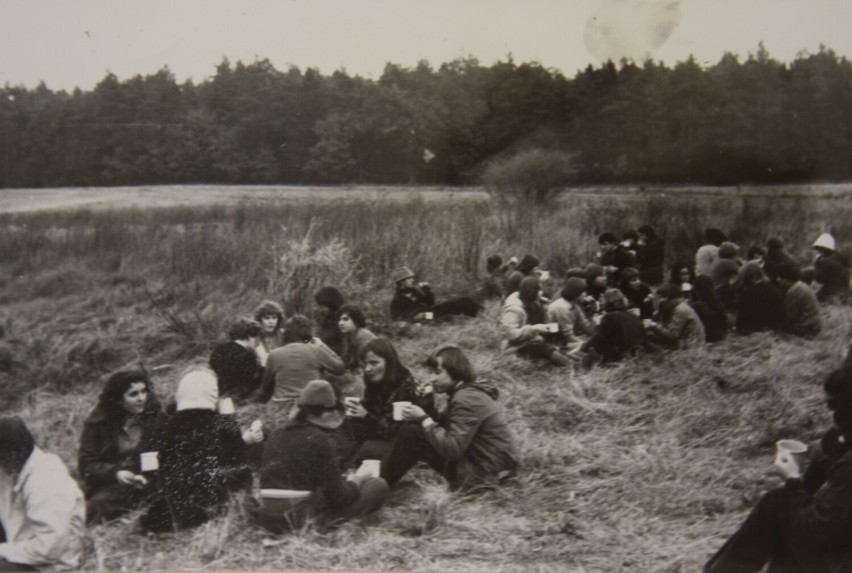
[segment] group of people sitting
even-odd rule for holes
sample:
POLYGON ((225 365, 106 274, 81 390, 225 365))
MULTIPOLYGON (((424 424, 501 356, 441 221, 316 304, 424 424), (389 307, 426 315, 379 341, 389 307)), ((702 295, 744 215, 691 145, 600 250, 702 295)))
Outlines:
MULTIPOLYGON (((263 300, 252 318, 237 318, 228 329, 228 341, 217 345, 205 363, 193 364, 178 377, 173 400, 163 408, 144 369, 115 371, 107 380, 82 430, 78 455, 79 480, 75 480, 57 457, 40 450, 20 417, 0 417, 0 571, 79 567, 86 524, 105 523, 137 509, 141 532, 166 532, 195 527, 223 511, 235 492, 244 492, 246 512, 258 526, 278 534, 311 525, 322 528, 376 511, 407 472, 421 460, 442 475, 452 488, 468 491, 494 486, 515 474, 519 464, 517 445, 493 385, 479 378, 461 347, 442 345, 424 360, 430 379, 421 381, 400 359, 392 341, 371 333, 361 307, 346 303, 340 290, 328 285, 315 292, 315 321, 298 313, 287 318, 280 304, 263 300)), ((648 225, 619 242, 611 233, 601 234, 598 258, 582 269, 569 269, 560 288, 544 294, 542 286, 554 281, 533 254, 506 262, 496 255, 487 260, 488 277, 474 294, 437 303, 431 289, 404 266, 391 273, 395 288, 389 315, 396 320, 431 321, 457 315, 476 316, 487 299, 502 299, 499 322, 503 333, 503 350, 561 365, 619 360, 645 347, 689 348, 723 339, 733 325, 738 333, 772 329, 813 337, 822 330, 818 302, 847 296, 850 266, 828 234, 821 235, 812 248, 818 253, 812 269, 803 270, 774 238, 746 262, 737 259, 738 248, 718 230, 707 229, 707 243, 698 249, 694 264, 675 264, 665 282, 663 243, 648 225)))
POLYGON ((779 238, 769 239, 766 250, 753 246, 746 261, 738 258, 739 247, 714 228, 706 231, 706 243, 697 249, 694 262, 680 262, 673 265, 667 282, 663 280, 663 247, 652 227, 644 226, 637 232, 627 232, 620 243, 611 232, 599 236, 600 251, 595 259, 583 268, 568 269, 559 287, 547 271, 539 270, 539 258, 529 254, 503 265, 499 255, 488 259, 489 274, 480 291, 503 299, 500 315, 504 351, 562 366, 580 362, 589 367, 597 363, 618 361, 641 350, 692 348, 724 339, 732 330, 740 334, 771 330, 808 338, 817 336, 822 330, 819 302, 845 301, 849 291, 850 263, 837 249, 834 238, 825 232, 812 244, 816 255, 812 266, 803 268, 784 248, 779 238))

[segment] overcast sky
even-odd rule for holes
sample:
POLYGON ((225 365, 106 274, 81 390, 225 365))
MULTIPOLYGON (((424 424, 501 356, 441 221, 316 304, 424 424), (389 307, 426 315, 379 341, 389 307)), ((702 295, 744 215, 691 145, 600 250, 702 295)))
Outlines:
POLYGON ((325 75, 342 68, 351 73, 378 79, 387 61, 411 67, 424 58, 435 67, 454 58, 474 56, 487 66, 511 54, 516 63, 535 61, 571 76, 590 63, 597 65, 602 59, 626 56, 640 61, 647 55, 671 65, 693 54, 701 64, 715 64, 726 50, 745 57, 763 41, 773 58, 789 62, 802 50, 816 52, 821 42, 842 55, 852 56, 852 0, 313 0, 0 0, 0 84, 35 86, 41 79, 52 89, 92 88, 110 70, 122 80, 168 66, 180 81, 190 78, 197 83, 214 74, 216 64, 225 56, 232 62, 268 58, 277 69, 317 67, 325 75))

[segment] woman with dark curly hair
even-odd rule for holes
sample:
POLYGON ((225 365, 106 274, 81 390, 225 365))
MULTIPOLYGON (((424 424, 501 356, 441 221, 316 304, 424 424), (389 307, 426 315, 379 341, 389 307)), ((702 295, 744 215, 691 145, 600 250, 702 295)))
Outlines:
POLYGON ((283 309, 278 303, 270 300, 264 300, 257 307, 254 314, 254 318, 261 326, 261 330, 259 343, 256 349, 261 365, 265 366, 269 354, 275 349, 283 345, 283 329, 285 319, 283 309))
POLYGON ((339 309, 337 325, 343 337, 343 347, 341 357, 348 371, 355 373, 360 370, 360 358, 363 347, 377 337, 366 326, 366 317, 359 306, 352 304, 345 304, 339 309))
POLYGON ((89 523, 111 520, 142 504, 152 492, 152 487, 141 472, 140 454, 150 449, 152 438, 163 419, 160 405, 152 390, 148 375, 143 370, 127 370, 114 373, 107 380, 96 405, 84 423, 78 455, 78 466, 87 500, 87 519, 89 523))

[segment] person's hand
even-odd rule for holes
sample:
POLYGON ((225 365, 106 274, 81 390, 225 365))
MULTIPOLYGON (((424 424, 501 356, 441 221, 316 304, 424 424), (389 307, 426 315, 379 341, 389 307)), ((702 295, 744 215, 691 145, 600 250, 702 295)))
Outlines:
POLYGON ((536 325, 532 325, 532 328, 535 332, 544 334, 550 332, 549 326, 546 324, 534 324, 536 325))
POLYGON ((415 393, 420 397, 424 397, 429 395, 433 393, 434 389, 431 383, 427 382, 422 382, 418 381, 416 386, 415 393))
POLYGON ((248 427, 242 434, 242 438, 245 444, 250 445, 262 442, 264 438, 264 435, 262 429, 257 427, 248 427))
POLYGON ((345 401, 345 413, 347 417, 351 417, 362 418, 366 416, 368 412, 361 404, 360 402, 352 401, 345 401))
POLYGON ((424 419, 428 416, 423 409, 416 405, 412 404, 405 407, 402 412, 402 420, 405 421, 417 422, 424 419))
POLYGON ((345 479, 360 486, 364 482, 368 480, 371 476, 364 474, 360 474, 356 472, 351 472, 345 475, 345 479))
POLYGON ((144 476, 136 474, 128 470, 119 470, 116 474, 116 478, 119 484, 133 487, 139 489, 148 484, 147 480, 144 476))
POLYGON ((776 455, 774 462, 775 467, 777 468, 785 479, 797 478, 801 478, 801 472, 798 463, 793 455, 785 451, 779 451, 776 455))

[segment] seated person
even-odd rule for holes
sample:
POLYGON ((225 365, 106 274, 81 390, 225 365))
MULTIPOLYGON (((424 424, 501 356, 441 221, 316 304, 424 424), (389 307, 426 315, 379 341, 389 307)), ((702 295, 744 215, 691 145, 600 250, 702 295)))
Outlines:
POLYGON ((717 257, 710 270, 710 276, 713 281, 715 289, 720 300, 729 312, 736 312, 736 298, 737 288, 736 283, 740 267, 740 264, 736 258, 739 248, 735 243, 726 241, 719 245, 717 257))
POLYGON ((488 300, 503 298, 505 283, 507 279, 506 274, 506 267, 503 266, 503 258, 499 255, 490 255, 486 262, 486 268, 487 276, 484 278, 480 287, 475 293, 473 298, 480 304, 488 300))
POLYGON ((337 354, 341 356, 343 349, 343 336, 338 327, 338 312, 345 302, 343 294, 334 286, 322 286, 314 295, 315 309, 314 313, 316 326, 316 336, 322 340, 327 346, 337 354))
POLYGON ((847 571, 852 558, 849 536, 852 531, 852 499, 849 494, 852 488, 852 372, 847 367, 830 373, 824 385, 828 407, 833 413, 835 427, 828 431, 822 441, 820 454, 803 470, 793 456, 776 455, 775 465, 786 481, 784 485, 765 494, 739 528, 705 565, 704 573, 758 573, 767 563, 769 571, 796 573, 847 571))
POLYGON ((359 517, 379 509, 388 493, 388 487, 385 481, 377 476, 355 473, 343 477, 334 441, 330 434, 344 422, 344 406, 338 400, 329 382, 322 380, 309 381, 298 397, 296 415, 286 427, 276 430, 265 445, 260 473, 260 487, 264 490, 272 489, 286 490, 286 497, 275 499, 261 495, 261 508, 255 512, 255 518, 262 527, 274 532, 283 532, 301 528, 309 521, 315 521, 322 527, 337 521, 359 517))
POLYGON ((392 279, 396 286, 390 307, 390 315, 392 320, 405 320, 409 321, 428 320, 428 313, 432 313, 432 320, 438 320, 459 315, 476 316, 482 307, 473 298, 466 296, 458 297, 436 304, 434 295, 429 284, 425 282, 416 283, 414 273, 406 267, 401 267, 394 270, 392 274, 392 279))
POLYGON ((194 369, 181 378, 176 391, 177 412, 162 428, 154 443, 158 452, 161 490, 140 520, 143 531, 166 532, 194 527, 206 522, 220 510, 228 499, 230 492, 250 487, 252 475, 248 459, 248 446, 263 441, 263 431, 255 426, 242 432, 233 415, 217 414, 218 384, 213 372, 206 369, 194 369))
POLYGON ((535 272, 538 268, 540 264, 540 260, 535 256, 531 254, 525 254, 514 269, 509 275, 506 282, 505 295, 507 296, 518 291, 521 282, 525 277, 532 276, 536 276, 535 272))
POLYGON ((87 500, 87 523, 95 523, 113 519, 132 509, 139 507, 152 495, 154 487, 140 471, 140 453, 152 450, 151 441, 164 420, 159 403, 151 388, 150 381, 145 372, 137 370, 115 372, 107 380, 95 406, 83 425, 78 456, 78 467, 87 500))
POLYGON ((850 262, 845 256, 836 250, 836 241, 830 233, 822 233, 811 247, 817 254, 813 264, 815 282, 818 283, 817 295, 819 302, 845 302, 849 294, 850 272, 850 262))
POLYGON ((657 295, 660 299, 658 315, 658 322, 651 321, 647 323, 646 329, 649 340, 669 347, 683 349, 700 347, 704 345, 706 337, 703 325, 700 318, 689 304, 683 297, 679 287, 668 283, 657 289, 657 295))
POLYGON ((603 295, 602 306, 604 313, 594 334, 580 349, 587 354, 586 367, 599 360, 606 362, 616 362, 633 355, 646 344, 646 335, 641 319, 632 313, 627 312, 628 301, 618 289, 610 289, 603 295))
POLYGON ((778 287, 769 281, 759 264, 752 261, 743 266, 739 273, 739 281, 740 289, 737 304, 736 329, 739 334, 746 334, 767 330, 783 331, 785 325, 784 296, 778 287))
POLYGON ((818 300, 813 290, 800 280, 800 269, 795 263, 781 263, 775 267, 776 283, 784 295, 784 312, 786 320, 785 331, 800 337, 811 338, 819 335, 822 329, 822 322, 818 300))
POLYGON ((500 322, 503 333, 502 347, 504 351, 516 351, 518 355, 527 358, 547 360, 556 366, 566 366, 572 363, 571 359, 559 352, 555 346, 545 341, 544 336, 551 331, 546 323, 547 317, 541 301, 541 291, 539 281, 536 277, 526 277, 521 282, 519 290, 509 295, 506 299, 501 310, 500 322))
POLYGON ((386 338, 380 337, 372 339, 363 349, 361 355, 363 366, 365 392, 363 399, 359 402, 348 400, 346 411, 356 444, 361 448, 357 457, 361 459, 380 459, 384 457, 401 423, 393 419, 393 402, 407 401, 417 404, 430 414, 434 413, 434 397, 429 386, 420 383, 400 360, 393 344, 386 338))
POLYGON ((283 326, 285 321, 283 309, 278 303, 270 300, 263 300, 255 311, 254 318, 261 326, 261 331, 258 345, 256 349, 261 365, 265 366, 267 358, 270 352, 283 344, 283 326))
POLYGON ((242 402, 256 391, 260 384, 263 370, 255 350, 259 343, 261 328, 259 323, 250 319, 240 318, 233 322, 228 331, 229 342, 222 343, 215 347, 209 359, 209 366, 215 373, 218 380, 220 397, 230 397, 242 402))
POLYGON ((85 505, 82 493, 58 456, 46 453, 36 446, 33 437, 22 420, 16 416, 0 416, 0 527, 0 571, 76 570, 82 565, 85 539, 85 505))
POLYGON ((434 392, 448 395, 447 408, 437 421, 415 404, 406 407, 401 414, 405 423, 398 433, 390 451, 380 465, 382 476, 392 488, 418 461, 424 461, 446 478, 452 488, 472 489, 478 486, 494 484, 511 475, 519 464, 516 442, 501 407, 496 401, 498 394, 497 389, 485 383, 477 382, 474 369, 461 349, 454 346, 445 346, 434 352, 426 362, 433 372, 432 384, 434 392))
POLYGON ((578 277, 571 277, 566 280, 561 292, 561 296, 549 304, 547 311, 547 320, 552 323, 558 323, 562 342, 567 349, 573 350, 579 347, 594 330, 593 324, 586 317, 577 301, 584 294, 586 287, 586 281, 578 277))
POLYGON ((639 271, 633 268, 628 267, 621 271, 621 281, 618 289, 624 294, 628 301, 628 311, 638 314, 641 319, 651 319, 654 313, 654 306, 652 294, 650 287, 641 281, 639 271))
POLYGON ((705 341, 711 343, 721 341, 726 337, 729 326, 727 312, 716 294, 712 281, 708 275, 699 275, 695 280, 694 286, 691 290, 692 296, 690 304, 700 318, 705 331, 705 341))
POLYGON ((637 257, 640 273, 640 278, 643 283, 650 285, 657 285, 663 282, 664 246, 662 240, 658 237, 654 228, 649 225, 644 225, 638 228, 639 239, 637 243, 638 250, 637 257))
POLYGON ((338 312, 338 327, 343 337, 343 348, 341 357, 348 372, 355 374, 360 374, 361 366, 361 357, 363 349, 367 343, 377 337, 366 326, 366 319, 360 307, 353 304, 344 304, 338 312))

